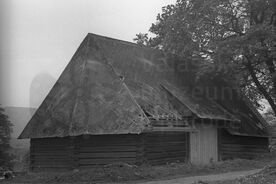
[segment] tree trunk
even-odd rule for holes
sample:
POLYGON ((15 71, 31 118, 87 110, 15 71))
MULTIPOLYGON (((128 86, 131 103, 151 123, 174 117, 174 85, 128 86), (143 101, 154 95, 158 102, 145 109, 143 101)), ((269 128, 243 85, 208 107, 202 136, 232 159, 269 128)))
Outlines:
POLYGON ((275 66, 273 62, 273 59, 271 58, 269 58, 265 60, 265 62, 271 75, 272 79, 273 87, 275 95, 276 95, 276 75, 275 66))
POLYGON ((274 113, 275 116, 276 114, 276 106, 273 99, 272 99, 270 95, 266 90, 261 84, 258 79, 254 71, 254 69, 252 65, 250 60, 248 60, 247 65, 248 63, 248 68, 250 75, 251 76, 253 81, 257 87, 258 89, 268 102, 272 109, 274 113))

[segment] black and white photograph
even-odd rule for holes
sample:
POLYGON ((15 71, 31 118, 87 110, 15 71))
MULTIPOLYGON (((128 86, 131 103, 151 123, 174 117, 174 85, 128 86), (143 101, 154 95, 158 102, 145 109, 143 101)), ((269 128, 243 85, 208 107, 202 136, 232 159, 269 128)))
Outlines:
POLYGON ((276 0, 0 0, 0 184, 167 184, 276 184, 276 0))

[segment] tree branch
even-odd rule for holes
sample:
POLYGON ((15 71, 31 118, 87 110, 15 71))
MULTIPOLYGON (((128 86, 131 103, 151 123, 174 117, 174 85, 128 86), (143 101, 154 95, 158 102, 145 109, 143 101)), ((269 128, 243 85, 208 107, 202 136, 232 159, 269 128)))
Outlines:
POLYGON ((256 76, 255 72, 250 59, 249 57, 245 56, 247 59, 247 65, 249 73, 253 81, 257 87, 258 89, 263 95, 270 105, 275 115, 276 115, 276 106, 274 101, 267 91, 266 90, 261 84, 256 76))

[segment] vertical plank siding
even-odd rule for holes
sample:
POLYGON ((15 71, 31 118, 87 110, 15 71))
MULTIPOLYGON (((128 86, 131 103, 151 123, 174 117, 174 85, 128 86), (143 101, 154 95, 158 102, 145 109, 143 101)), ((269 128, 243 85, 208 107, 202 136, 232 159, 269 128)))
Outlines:
POLYGON ((118 162, 122 162, 132 164, 137 164, 148 163, 153 165, 162 164, 170 162, 183 162, 188 160, 189 152, 189 138, 188 133, 174 132, 156 132, 154 133, 146 133, 138 135, 129 134, 123 135, 90 135, 62 138, 31 139, 31 168, 33 171, 54 170, 65 170, 77 168, 81 169, 104 165, 118 162))
POLYGON ((191 163, 196 164, 207 164, 211 162, 215 162, 218 161, 218 145, 217 140, 218 142, 217 133, 217 127, 214 125, 197 125, 197 131, 190 134, 190 139, 191 163))
POLYGON ((219 147, 220 158, 223 160, 238 158, 248 159, 252 159, 257 157, 268 152, 268 147, 269 139, 266 137, 241 136, 233 135, 232 135, 222 128, 220 131, 220 149, 219 147))

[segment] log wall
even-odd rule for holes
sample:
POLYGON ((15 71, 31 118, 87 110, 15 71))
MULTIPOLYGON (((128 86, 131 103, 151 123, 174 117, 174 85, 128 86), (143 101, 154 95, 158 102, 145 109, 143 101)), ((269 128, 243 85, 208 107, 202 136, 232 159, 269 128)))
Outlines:
POLYGON ((128 134, 124 135, 107 135, 91 136, 83 137, 81 136, 77 138, 76 142, 79 146, 77 155, 76 156, 78 159, 78 163, 80 168, 87 168, 95 166, 104 165, 116 162, 123 162, 132 164, 136 164, 136 158, 139 153, 139 149, 138 148, 140 144, 139 135, 128 134))
POLYGON ((227 131, 223 129, 219 130, 219 149, 220 159, 223 160, 238 158, 249 159, 253 159, 259 156, 268 152, 268 147, 269 139, 266 137, 241 136, 236 135, 232 135, 227 131))
POLYGON ((49 138, 45 139, 41 138, 42 139, 31 139, 30 143, 30 169, 33 171, 54 170, 65 170, 69 168, 70 166, 70 159, 68 149, 70 145, 69 139, 67 138, 49 138))
POLYGON ((154 165, 164 164, 172 162, 185 162, 188 160, 189 156, 189 133, 185 132, 153 132, 155 133, 150 133, 142 135, 144 136, 145 147, 144 150, 144 156, 146 160, 149 164, 154 165))
MULTIPOLYGON (((30 156, 30 168, 34 171, 41 171, 50 170, 54 171, 59 170, 65 170, 77 168, 86 168, 109 164, 116 162, 122 162, 140 165, 138 164, 147 163, 153 165, 163 164, 173 162, 184 162, 190 159, 190 138, 188 132, 152 132, 138 135, 129 134, 123 135, 103 135, 83 136, 60 138, 51 138, 31 139, 30 156)), ((220 129, 218 136, 218 151, 221 160, 240 158, 251 159, 268 152, 268 138, 262 137, 243 136, 231 135, 225 129, 220 129)))
POLYGON ((131 134, 119 135, 90 135, 62 138, 31 139, 31 170, 35 171, 52 170, 65 170, 79 168, 79 169, 88 168, 119 162, 121 162, 138 165, 144 163, 148 163, 154 165, 163 164, 171 162, 183 162, 188 160, 189 152, 189 134, 182 132, 155 132, 151 133, 145 133, 138 135, 131 134))

